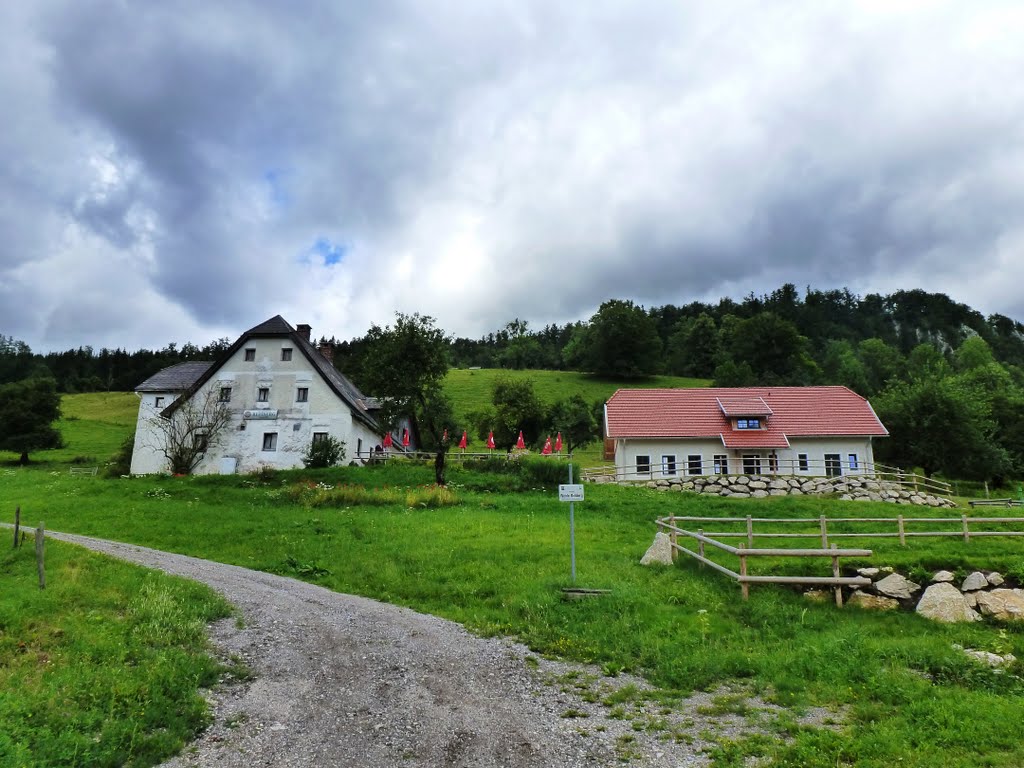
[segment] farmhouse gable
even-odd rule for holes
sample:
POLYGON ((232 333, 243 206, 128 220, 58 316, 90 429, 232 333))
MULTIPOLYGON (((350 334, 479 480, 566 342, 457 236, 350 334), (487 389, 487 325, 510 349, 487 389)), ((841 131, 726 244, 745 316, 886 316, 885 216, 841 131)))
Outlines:
POLYGON ((260 467, 289 468, 301 465, 301 457, 313 442, 329 436, 344 442, 349 459, 367 458, 382 439, 382 431, 374 417, 374 403, 334 366, 327 349, 321 351, 310 342, 310 325, 292 326, 279 314, 248 330, 215 362, 185 362, 160 371, 135 388, 141 400, 132 463, 132 474, 168 471, 166 426, 189 420, 197 408, 212 402, 229 416, 216 435, 195 432, 204 449, 194 471, 198 473, 252 471, 260 467))

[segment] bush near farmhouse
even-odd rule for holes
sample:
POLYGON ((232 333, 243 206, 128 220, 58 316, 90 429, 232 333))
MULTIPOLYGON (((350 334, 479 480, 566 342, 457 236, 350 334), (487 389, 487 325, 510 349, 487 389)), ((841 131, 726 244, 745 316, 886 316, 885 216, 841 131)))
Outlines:
POLYGON ((61 447, 61 434, 53 426, 53 422, 60 417, 60 397, 56 390, 56 382, 51 378, 35 378, 0 386, 0 450, 10 450, 20 454, 19 463, 27 465, 29 452, 42 449, 61 447))
POLYGON ((324 438, 316 441, 311 444, 301 458, 305 468, 322 468, 336 465, 344 459, 346 455, 345 442, 328 435, 324 438))

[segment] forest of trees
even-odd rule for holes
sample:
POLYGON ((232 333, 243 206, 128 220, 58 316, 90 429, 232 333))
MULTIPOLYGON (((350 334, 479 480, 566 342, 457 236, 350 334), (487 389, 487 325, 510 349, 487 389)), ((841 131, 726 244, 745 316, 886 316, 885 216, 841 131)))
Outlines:
MULTIPOLYGON (((449 363, 456 367, 578 370, 610 378, 639 380, 660 373, 710 379, 718 386, 843 384, 870 398, 893 437, 877 442, 878 460, 966 478, 1000 479, 1024 476, 1024 325, 1003 315, 986 316, 944 295, 915 290, 860 297, 847 290, 804 290, 787 283, 770 294, 708 304, 697 302, 646 308, 625 300, 607 300, 588 321, 533 330, 519 317, 480 339, 454 338, 448 344, 449 363)), ((225 338, 200 347, 190 344, 134 351, 83 348, 35 355, 23 342, 0 335, 0 384, 36 377, 53 377, 60 392, 129 390, 162 368, 177 362, 217 358, 231 343, 225 338)), ((364 370, 368 336, 347 341, 320 339, 334 346, 336 365, 358 384, 372 379, 364 370)))

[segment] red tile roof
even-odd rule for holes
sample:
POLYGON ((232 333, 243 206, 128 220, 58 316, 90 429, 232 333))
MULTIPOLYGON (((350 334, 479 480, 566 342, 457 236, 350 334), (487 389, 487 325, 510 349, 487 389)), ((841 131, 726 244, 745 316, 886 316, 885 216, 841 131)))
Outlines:
POLYGON ((762 397, 750 398, 726 396, 721 396, 716 399, 723 413, 730 417, 763 416, 771 415, 773 412, 762 397))
POLYGON ((888 433, 865 398, 842 386, 818 386, 814 387, 777 387, 666 389, 619 389, 607 402, 608 438, 722 438, 727 447, 787 447, 789 438, 797 436, 884 436, 888 433), (763 418, 764 430, 735 430, 723 409, 735 416, 764 415, 741 411, 758 399, 762 399, 770 414, 763 418))

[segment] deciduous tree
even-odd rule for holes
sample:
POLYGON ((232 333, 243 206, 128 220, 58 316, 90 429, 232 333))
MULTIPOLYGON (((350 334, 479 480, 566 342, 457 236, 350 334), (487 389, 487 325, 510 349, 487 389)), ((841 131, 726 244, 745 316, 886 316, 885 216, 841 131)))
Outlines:
POLYGON ((51 378, 33 378, 0 386, 0 449, 13 451, 20 454, 20 464, 28 464, 30 451, 61 446, 61 434, 51 425, 60 415, 60 397, 56 390, 55 381, 51 378))
POLYGON ((435 452, 435 480, 438 485, 445 485, 445 465, 449 442, 444 436, 446 429, 453 429, 451 403, 441 388, 448 369, 447 353, 449 340, 444 331, 436 327, 434 318, 425 315, 396 313, 395 325, 383 328, 373 324, 367 334, 362 381, 365 388, 380 400, 382 407, 378 418, 386 429, 393 428, 402 417, 413 416, 419 425, 421 435, 427 438, 435 452))

